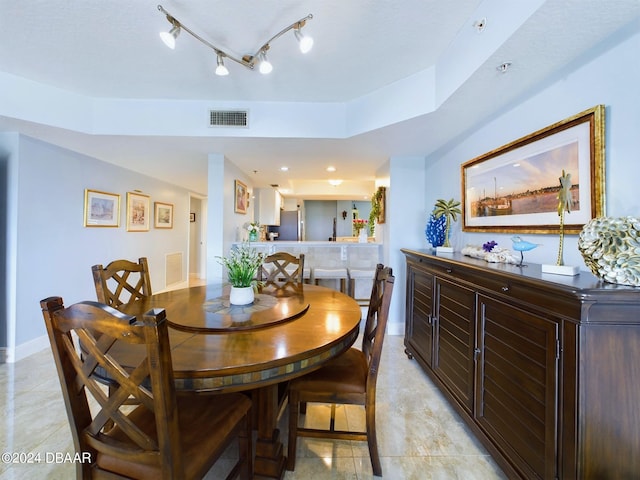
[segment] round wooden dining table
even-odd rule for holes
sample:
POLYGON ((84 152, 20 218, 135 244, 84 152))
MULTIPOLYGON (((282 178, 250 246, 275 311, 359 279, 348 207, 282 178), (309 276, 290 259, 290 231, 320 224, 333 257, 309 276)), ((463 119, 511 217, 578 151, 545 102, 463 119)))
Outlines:
MULTIPOLYGON (((140 315, 153 308, 165 308, 167 316, 176 389, 195 392, 214 392, 251 391, 254 403, 254 418, 257 424, 254 470, 256 477, 283 478, 285 458, 277 427, 278 416, 282 401, 283 386, 289 380, 319 368, 323 363, 347 350, 358 337, 361 314, 360 308, 354 299, 338 291, 316 285, 287 283, 266 285, 251 304, 246 306, 229 305, 229 288, 218 285, 201 286, 161 293, 136 302, 125 309, 127 314, 140 315)), ((135 352, 120 352, 121 360, 126 366, 126 355, 136 356, 135 352)))

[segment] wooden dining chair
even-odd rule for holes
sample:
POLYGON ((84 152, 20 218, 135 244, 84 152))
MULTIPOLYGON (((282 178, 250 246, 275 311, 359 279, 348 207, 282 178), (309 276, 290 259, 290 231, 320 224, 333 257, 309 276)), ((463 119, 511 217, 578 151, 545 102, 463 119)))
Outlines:
POLYGON ((309 437, 367 441, 374 475, 381 476, 382 471, 377 447, 375 411, 376 383, 394 281, 391 268, 379 264, 376 269, 363 336, 362 350, 353 347, 310 374, 292 380, 289 385, 289 432, 287 470, 293 471, 295 467, 297 440, 299 436, 309 437), (355 404, 364 406, 366 419, 366 432, 335 430, 335 410, 336 404, 355 404), (331 418, 328 430, 298 427, 299 413, 305 413, 307 402, 331 404, 331 418))
POLYGON ((281 282, 302 283, 304 272, 304 254, 300 254, 298 258, 286 252, 277 252, 266 257, 263 262, 259 270, 259 280, 268 283, 281 282))
POLYGON ((111 306, 118 309, 144 297, 152 296, 152 292, 147 257, 140 257, 137 263, 125 259, 112 261, 106 268, 100 264, 92 266, 92 271, 98 302, 111 306))
POLYGON ((102 478, 201 479, 235 438, 239 441, 239 459, 226 478, 250 478, 252 474, 251 426, 249 419, 251 401, 243 394, 206 395, 186 394, 176 395, 166 317, 163 309, 150 310, 138 320, 98 302, 80 302, 65 309, 61 297, 50 297, 40 302, 57 369, 76 451, 84 461, 76 463, 77 479, 102 478), (126 367, 118 363, 117 348, 121 343, 132 344, 140 353, 139 358, 128 357, 126 367), (117 386, 108 397, 92 372, 101 367, 117 386), (140 403, 137 407, 123 406, 131 395, 140 403), (82 345, 83 354, 79 353, 78 343, 82 345), (105 428, 112 421, 113 427, 105 428))

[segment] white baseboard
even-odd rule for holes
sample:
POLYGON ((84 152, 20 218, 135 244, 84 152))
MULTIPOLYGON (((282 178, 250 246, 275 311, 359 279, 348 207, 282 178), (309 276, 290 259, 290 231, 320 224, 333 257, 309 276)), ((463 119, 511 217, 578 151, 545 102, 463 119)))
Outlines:
POLYGON ((50 348, 49 340, 47 335, 44 335, 37 338, 19 345, 13 349, 11 348, 7 348, 6 353, 6 363, 14 363, 23 359, 31 355, 50 348))

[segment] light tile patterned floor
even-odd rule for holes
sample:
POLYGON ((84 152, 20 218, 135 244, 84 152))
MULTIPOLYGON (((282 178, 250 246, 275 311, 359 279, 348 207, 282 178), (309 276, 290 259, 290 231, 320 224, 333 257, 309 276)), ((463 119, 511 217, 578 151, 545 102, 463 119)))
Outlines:
MULTIPOLYGON (((405 356, 402 336, 388 336, 384 348, 378 383, 377 408, 378 439, 384 479, 435 479, 485 480, 506 478, 416 363, 405 356)), ((16 363, 0 365, 0 408, 4 413, 0 423, 0 453, 9 452, 28 454, 40 453, 42 462, 35 464, 8 464, 0 461, 0 479, 6 480, 42 478, 66 480, 76 476, 73 463, 56 463, 64 453, 74 454, 60 388, 50 352, 46 350, 16 363)), ((373 478, 366 443, 300 438, 295 472, 286 472, 284 480, 363 479, 373 478)), ((361 407, 340 407, 337 418, 343 427, 361 428, 365 419, 361 407)), ((329 406, 310 404, 305 419, 306 424, 316 424, 328 418, 329 406)), ((236 449, 232 447, 205 478, 214 480, 221 477, 220 472, 231 464, 236 449)), ((281 437, 286 449, 287 430, 285 413, 281 421, 281 437)))

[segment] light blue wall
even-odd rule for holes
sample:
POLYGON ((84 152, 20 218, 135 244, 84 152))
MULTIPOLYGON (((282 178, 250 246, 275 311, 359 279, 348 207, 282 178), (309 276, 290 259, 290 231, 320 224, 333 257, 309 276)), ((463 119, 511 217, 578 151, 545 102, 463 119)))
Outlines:
POLYGON ((394 288, 388 322, 388 332, 395 335, 404 334, 406 299, 406 277, 405 258, 399 249, 404 248, 416 249, 423 247, 422 237, 417 227, 423 222, 424 208, 422 201, 425 190, 425 179, 422 174, 424 170, 424 157, 392 157, 389 162, 378 174, 390 177, 390 183, 386 191, 386 222, 377 228, 382 236, 385 265, 392 267, 395 278, 394 288))
MULTIPOLYGON (((553 83, 458 141, 455 146, 427 157, 425 172, 425 216, 438 198, 461 198, 460 164, 526 135, 599 104, 606 105, 606 216, 640 215, 640 197, 638 193, 638 180, 640 176, 640 63, 636 61, 640 47, 640 22, 636 22, 598 49, 599 55, 578 66, 570 66, 553 83)), ((543 245, 525 254, 525 261, 555 264, 558 247, 558 235, 531 235, 522 237, 543 245)), ((459 220, 452 230, 454 248, 459 249, 468 244, 480 244, 494 239, 499 245, 511 248, 510 234, 460 232, 459 220)), ((577 235, 568 235, 565 241, 564 256, 565 264, 587 269, 577 248, 577 235)), ((424 222, 414 225, 415 229, 424 230, 424 222)), ((423 236, 423 248, 429 246, 423 236)))
POLYGON ((157 180, 32 138, 15 134, 5 134, 0 139, 0 149, 12 151, 8 197, 9 205, 7 261, 16 263, 6 274, 8 303, 7 319, 15 327, 9 327, 9 345, 16 348, 14 353, 21 357, 39 349, 48 343, 39 304, 40 299, 50 296, 62 296, 66 304, 96 299, 90 266, 99 263, 106 264, 117 258, 136 259, 145 255, 149 261, 153 291, 162 291, 165 287, 165 254, 179 252, 183 254, 183 279, 187 282, 189 194, 187 190, 157 180), (126 232, 126 193, 135 190, 150 195, 151 209, 154 201, 174 204, 174 229, 154 229, 152 219, 150 232, 126 232), (120 228, 84 228, 83 221, 85 188, 121 194, 120 228))
POLYGON ((246 184, 251 196, 254 186, 250 179, 222 154, 212 154, 208 158, 208 176, 207 223, 207 255, 206 262, 207 268, 206 277, 209 282, 225 282, 223 269, 216 258, 227 254, 231 247, 232 243, 247 240, 248 232, 244 225, 254 220, 254 202, 251 198, 245 214, 235 212, 234 204, 235 198, 235 180, 239 180, 246 184))

